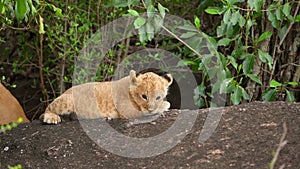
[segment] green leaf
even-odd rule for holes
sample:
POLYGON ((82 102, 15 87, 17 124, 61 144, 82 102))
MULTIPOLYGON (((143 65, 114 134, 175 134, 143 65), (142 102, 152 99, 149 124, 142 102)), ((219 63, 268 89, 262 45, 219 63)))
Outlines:
POLYGON ((270 87, 279 87, 283 85, 283 84, 275 80, 271 80, 270 85, 270 87))
POLYGON ((255 42, 256 44, 266 39, 266 38, 270 38, 272 36, 272 32, 266 31, 268 32, 265 32, 261 35, 260 36, 255 42))
POLYGON ((146 23, 146 19, 142 17, 139 17, 134 21, 134 25, 135 29, 138 29, 146 23))
POLYGON ((246 20, 240 13, 239 17, 239 21, 237 22, 239 22, 239 26, 242 27, 245 25, 246 21, 246 20))
POLYGON ((294 22, 300 22, 300 14, 295 17, 294 22))
POLYGON ((287 96, 287 100, 290 102, 295 102, 296 100, 294 94, 289 91, 286 89, 285 88, 287 96))
POLYGON ((158 9, 161 16, 163 18, 165 17, 166 9, 168 12, 168 9, 164 7, 159 3, 158 4, 158 9))
POLYGON ((146 27, 147 37, 148 41, 151 41, 154 37, 154 31, 155 29, 153 25, 151 24, 153 23, 148 22, 147 24, 146 22, 146 27))
POLYGON ((217 45, 220 46, 228 46, 231 41, 231 39, 227 38, 223 38, 219 40, 217 45))
POLYGON ((144 24, 143 26, 142 26, 138 29, 139 39, 141 43, 142 43, 146 42, 147 38, 146 28, 144 24))
POLYGON ((136 10, 130 9, 128 10, 127 10, 130 15, 135 16, 139 16, 139 14, 136 10))
POLYGON ((276 93, 277 93, 276 89, 267 89, 269 90, 265 90, 262 95, 263 102, 264 101, 275 101, 276 97, 276 93))
POLYGON ((268 20, 271 21, 273 27, 277 29, 278 29, 280 25, 279 20, 278 22, 276 15, 275 17, 275 13, 274 15, 273 12, 269 10, 267 12, 268 16, 268 20))
POLYGON ((217 7, 213 7, 205 9, 205 12, 212 15, 217 15, 222 13, 222 9, 217 7))
POLYGON ((62 9, 55 7, 57 6, 51 5, 53 9, 54 13, 55 11, 56 16, 61 17, 63 17, 62 13, 62 9))
POLYGON ((298 84, 298 82, 287 82, 286 84, 292 85, 293 86, 297 86, 298 84))
POLYGON ((262 2, 264 1, 258 0, 248 0, 249 7, 252 9, 254 9, 255 12, 260 12, 261 10, 262 2))
MULTIPOLYGON (((34 15, 38 12, 37 11, 35 7, 32 2, 32 0, 27 0, 28 4, 29 5, 31 10, 31 14, 34 15)), ((0 6, 0 10, 1 12, 1 8, 0 6)))
POLYGON ((5 12, 4 2, 0 1, 0 14, 4 14, 5 12))
POLYGON ((198 10, 201 11, 201 12, 209 6, 210 6, 216 1, 214 0, 203 0, 199 1, 199 3, 198 10))
POLYGON ((200 19, 196 16, 194 16, 194 23, 197 28, 200 29, 201 25, 200 19))
POLYGON ((225 93, 229 92, 228 91, 228 87, 231 82, 232 84, 233 78, 227 78, 224 80, 223 81, 220 86, 220 94, 225 93))
POLYGON ((266 52, 263 51, 259 49, 258 50, 259 59, 263 62, 268 64, 270 71, 272 68, 273 58, 266 52))
POLYGON ((19 21, 23 19, 25 17, 27 9, 27 4, 25 0, 17 0, 16 3, 16 7, 15 5, 16 11, 15 15, 16 13, 16 16, 17 20, 19 21))
MULTIPOLYGON (((146 9, 147 8, 151 5, 152 5, 153 1, 152 3, 152 0, 147 0, 143 1, 145 2, 146 9)), ((123 0, 123 1, 124 1, 125 0, 123 0)), ((140 0, 138 0, 138 1, 139 1, 140 0)))
POLYGON ((228 57, 230 61, 230 62, 235 69, 237 69, 238 64, 237 63, 235 58, 231 56, 228 56, 228 57))
POLYGON ((247 2, 250 8, 250 9, 254 9, 254 0, 248 0, 247 2))
POLYGON ((246 35, 248 36, 250 34, 250 30, 252 26, 256 24, 255 20, 248 19, 246 23, 246 35))
POLYGON ((195 32, 186 32, 188 33, 183 33, 180 37, 180 38, 184 38, 184 39, 193 37, 199 33, 195 32))
POLYGON ((284 27, 283 25, 279 31, 279 34, 278 35, 280 39, 281 40, 284 36, 285 35, 288 28, 287 24, 286 26, 285 24, 284 27))
POLYGON ((230 21, 231 21, 232 24, 235 25, 237 24, 239 20, 241 15, 239 11, 237 11, 233 13, 230 21))
POLYGON ((126 0, 113 0, 107 5, 110 7, 120 8, 121 6, 121 8, 126 7, 130 7, 132 5, 138 5, 139 1, 137 0, 132 0, 126 1, 128 0, 124 1, 126 0))
POLYGON ((230 10, 227 10, 224 15, 223 17, 223 21, 226 25, 227 24, 231 22, 232 15, 230 10))
POLYGON ((202 82, 198 87, 194 89, 194 100, 195 104, 199 106, 200 107, 201 107, 205 106, 205 102, 204 98, 206 98, 206 96, 205 91, 206 87, 202 82))
POLYGON ((231 100, 234 105, 238 105, 241 101, 242 97, 243 93, 242 95, 242 90, 240 86, 236 86, 236 87, 233 94, 231 94, 231 100))
POLYGON ((255 82, 261 85, 262 85, 262 83, 260 79, 255 75, 251 74, 246 74, 247 78, 248 77, 255 82))
POLYGON ((283 13, 284 13, 286 17, 290 16, 291 7, 289 3, 285 3, 283 7, 283 13))
POLYGON ((282 8, 277 8, 275 12, 276 18, 281 21, 283 20, 283 15, 282 8))
POLYGON ((250 100, 252 98, 250 96, 245 89, 241 87, 242 91, 243 98, 246 100, 250 100))
POLYGON ((252 73, 253 67, 254 67, 254 63, 255 59, 253 55, 247 55, 244 60, 243 63, 243 70, 244 74, 248 74, 252 73))
POLYGON ((155 9, 153 5, 151 5, 147 7, 147 14, 148 18, 152 18, 153 17, 155 13, 155 9))

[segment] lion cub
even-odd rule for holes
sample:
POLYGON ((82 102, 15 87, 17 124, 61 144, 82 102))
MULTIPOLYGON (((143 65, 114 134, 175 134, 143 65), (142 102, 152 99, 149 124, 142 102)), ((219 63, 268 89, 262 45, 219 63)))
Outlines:
POLYGON ((116 81, 106 82, 91 82, 72 87, 57 98, 46 108, 45 113, 40 116, 40 119, 45 123, 56 124, 62 121, 59 115, 70 114, 71 112, 75 112, 78 118, 94 119, 95 118, 121 118, 126 119, 155 114, 161 114, 169 109, 170 103, 164 100, 167 94, 168 88, 173 81, 173 77, 169 73, 163 77, 152 72, 136 75, 135 71, 131 69, 130 75, 116 81))

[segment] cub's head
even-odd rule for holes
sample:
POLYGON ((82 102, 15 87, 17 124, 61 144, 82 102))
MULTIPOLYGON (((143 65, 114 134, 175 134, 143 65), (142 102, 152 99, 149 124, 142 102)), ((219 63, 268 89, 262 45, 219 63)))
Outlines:
POLYGON ((160 76, 152 72, 148 72, 143 74, 136 75, 135 71, 131 69, 130 74, 130 94, 136 104, 140 109, 142 112, 151 114, 151 112, 157 109, 159 105, 163 102, 165 97, 166 97, 168 91, 168 87, 172 84, 173 80, 173 77, 169 74, 163 75, 165 76, 160 76))

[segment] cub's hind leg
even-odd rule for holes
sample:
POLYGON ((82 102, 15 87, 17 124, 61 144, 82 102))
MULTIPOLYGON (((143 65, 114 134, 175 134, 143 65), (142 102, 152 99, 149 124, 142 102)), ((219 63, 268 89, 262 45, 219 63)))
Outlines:
POLYGON ((57 124, 61 122, 61 119, 59 115, 69 114, 72 112, 74 112, 74 106, 72 94, 68 94, 64 93, 53 101, 53 102, 49 104, 44 113, 40 116, 40 120, 48 124, 57 124))

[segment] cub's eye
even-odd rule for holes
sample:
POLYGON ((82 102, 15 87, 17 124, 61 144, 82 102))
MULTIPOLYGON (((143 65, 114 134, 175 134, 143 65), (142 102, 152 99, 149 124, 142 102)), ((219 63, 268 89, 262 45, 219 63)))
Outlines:
POLYGON ((147 97, 144 93, 142 96, 143 99, 147 100, 147 97))
POLYGON ((159 96, 155 98, 157 99, 155 100, 160 100, 162 98, 159 96))

